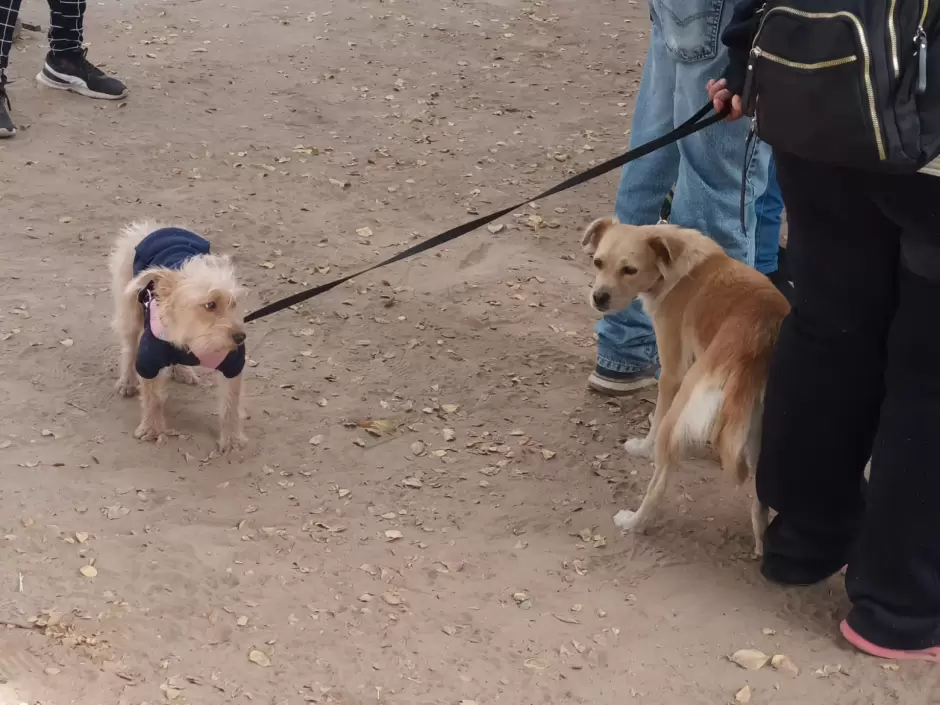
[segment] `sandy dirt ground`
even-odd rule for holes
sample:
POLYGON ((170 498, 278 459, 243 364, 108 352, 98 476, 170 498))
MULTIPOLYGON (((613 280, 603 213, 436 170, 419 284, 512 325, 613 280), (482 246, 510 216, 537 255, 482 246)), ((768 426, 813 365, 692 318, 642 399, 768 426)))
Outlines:
MULTIPOLYGON (((613 176, 515 214, 445 249, 381 271, 250 327, 247 395, 249 447, 228 458, 214 458, 215 384, 172 388, 171 419, 186 435, 158 447, 136 443, 137 402, 116 398, 105 257, 114 234, 129 219, 151 217, 201 230, 234 256, 255 305, 367 264, 460 221, 539 190, 623 148, 649 29, 644 2, 613 1, 428 0, 274 1, 89 2, 91 56, 128 80, 133 95, 124 103, 102 103, 40 89, 32 82, 45 50, 43 36, 28 32, 13 53, 11 95, 21 134, 0 146, 0 463, 0 620, 0 703, 64 705, 369 703, 395 705, 675 704, 758 703, 940 703, 939 669, 882 664, 850 652, 836 636, 847 603, 840 581, 801 591, 765 585, 749 555, 748 491, 720 483, 710 460, 690 462, 675 480, 661 520, 644 537, 620 536, 610 521, 617 508, 635 508, 651 468, 624 455, 622 440, 643 430, 650 400, 610 403, 584 390, 593 355, 588 266, 577 247, 580 228, 612 210, 613 176), (799 670, 743 670, 727 657, 745 647, 788 656, 799 670)), ((43 2, 27 0, 23 19, 47 26, 43 2)))

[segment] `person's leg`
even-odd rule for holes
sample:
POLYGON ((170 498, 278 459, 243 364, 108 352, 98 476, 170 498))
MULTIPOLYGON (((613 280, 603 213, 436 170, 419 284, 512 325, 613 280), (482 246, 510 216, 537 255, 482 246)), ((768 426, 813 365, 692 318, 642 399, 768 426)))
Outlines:
POLYGON ((762 446, 757 469, 757 492, 761 502, 779 512, 766 532, 762 571, 766 578, 785 584, 812 584, 841 569, 848 558, 864 512, 863 471, 870 456, 884 390, 885 343, 897 300, 898 228, 871 202, 867 175, 805 161, 779 152, 776 156, 777 174, 786 203, 789 225, 789 260, 795 288, 794 307, 782 326, 769 369, 762 427, 762 446))
MULTIPOLYGON (((742 178, 747 153, 748 121, 720 122, 679 142, 680 164, 670 222, 699 230, 719 243, 729 255, 753 266, 756 216, 754 210, 755 199, 766 191, 769 146, 755 142, 747 168, 745 203, 747 233, 742 232, 740 211, 742 178)), ((726 51, 719 51, 719 34, 731 18, 734 3, 717 0, 685 0, 680 4, 675 0, 661 0, 705 16, 706 25, 702 32, 708 40, 699 47, 684 44, 685 24, 676 23, 674 48, 684 60, 677 65, 675 120, 684 120, 708 102, 706 82, 721 74, 727 62, 726 51)))
MULTIPOLYGON (((598 337, 597 368, 588 381, 590 388, 606 394, 624 394, 655 383, 654 373, 657 361, 655 338, 650 320, 637 299, 627 310, 605 316, 595 325, 598 337)), ((674 129, 673 114, 673 88, 675 81, 675 59, 667 51, 661 25, 654 15, 646 62, 636 103, 629 144, 632 148, 654 139, 674 129)), ((635 225, 653 224, 658 221, 663 205, 677 174, 679 157, 677 146, 671 145, 626 165, 623 170, 615 204, 615 215, 622 222, 635 225)))
MULTIPOLYGON (((873 654, 893 657, 867 647, 854 636, 882 649, 919 650, 940 646, 940 513, 936 508, 940 492, 940 402, 940 328, 935 323, 940 302, 940 178, 918 174, 910 177, 885 177, 893 185, 882 195, 881 206, 902 228, 898 307, 890 330, 887 347, 886 391, 872 457, 866 514, 856 555, 850 563, 845 586, 854 605, 843 630, 850 642, 873 654)), ((930 653, 919 656, 940 661, 940 647, 930 653)))
POLYGON ((128 91, 122 82, 107 75, 88 61, 85 56, 83 31, 86 0, 48 0, 50 9, 49 43, 50 47, 42 70, 36 77, 39 84, 52 88, 69 91, 93 98, 113 100, 125 97, 128 91))
MULTIPOLYGON (((747 121, 721 122, 682 140, 678 145, 678 171, 654 170, 652 174, 626 169, 618 196, 618 216, 625 223, 644 224, 657 222, 662 199, 673 182, 663 180, 675 175, 675 191, 669 221, 699 230, 716 240, 730 256, 754 265, 755 198, 765 191, 770 148, 758 142, 747 165, 745 209, 747 233, 740 232, 740 193, 747 149, 747 121)), ((722 73, 728 60, 719 35, 732 17, 733 3, 722 0, 651 0, 653 29, 650 54, 643 81, 647 101, 657 101, 656 119, 648 124, 659 128, 644 135, 644 142, 687 120, 708 102, 706 82, 722 73), (670 66, 670 80, 658 80, 650 65, 670 66), (658 114, 668 108, 670 115, 658 114)), ((636 301, 630 309, 598 323, 598 367, 588 383, 594 388, 609 393, 625 392, 652 383, 655 355, 655 339, 651 325, 636 301)), ((677 163, 672 153, 669 165, 677 163)))
POLYGON ((13 42, 16 23, 20 8, 21 0, 0 0, 0 138, 12 137, 16 132, 15 127, 9 114, 10 103, 6 90, 6 71, 13 42))
POLYGON ((755 268, 767 276, 792 304, 793 289, 786 263, 786 250, 780 245, 780 239, 784 205, 782 194, 777 180, 775 163, 772 158, 768 168, 767 187, 764 192, 757 200, 755 207, 756 219, 756 239, 755 268))
POLYGON ((784 205, 781 191, 776 178, 776 169, 774 161, 771 157, 768 167, 767 186, 764 192, 757 200, 755 206, 756 220, 756 237, 755 268, 760 272, 769 276, 777 270, 777 257, 780 244, 780 230, 784 205))
POLYGON ((13 41, 15 28, 21 4, 21 0, 0 0, 0 74, 5 73, 8 63, 13 41))
POLYGON ((50 47, 50 53, 54 55, 71 54, 82 51, 84 39, 83 32, 83 24, 86 5, 86 0, 48 0, 50 11, 50 22, 48 36, 50 47))

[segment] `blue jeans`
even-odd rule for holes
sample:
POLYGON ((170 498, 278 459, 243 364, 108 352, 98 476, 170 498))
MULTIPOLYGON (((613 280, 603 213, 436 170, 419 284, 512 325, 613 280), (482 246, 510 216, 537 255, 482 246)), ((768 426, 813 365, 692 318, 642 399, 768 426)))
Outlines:
POLYGON ((768 171, 768 182, 766 190, 757 200, 755 208, 756 214, 756 233, 755 268, 762 273, 768 275, 776 271, 779 246, 780 231, 784 206, 781 190, 777 182, 775 162, 771 159, 768 171))
MULTIPOLYGON (((670 222, 703 231, 721 245, 729 255, 753 266, 755 258, 755 200, 766 191, 770 148, 758 143, 746 167, 745 218, 748 233, 741 233, 740 210, 742 170, 745 166, 748 120, 732 122, 721 122, 625 166, 616 198, 615 213, 621 222, 637 225, 656 224, 666 193, 675 185, 670 222)), ((663 135, 694 114, 707 100, 706 81, 720 77, 727 63, 727 52, 719 37, 731 17, 735 3, 731 0, 650 0, 652 25, 648 53, 635 108, 630 137, 631 148, 663 135)), ((606 316, 596 326, 598 341, 597 361, 600 368, 622 373, 637 372, 657 363, 657 349, 651 322, 637 299, 627 310, 606 316)))

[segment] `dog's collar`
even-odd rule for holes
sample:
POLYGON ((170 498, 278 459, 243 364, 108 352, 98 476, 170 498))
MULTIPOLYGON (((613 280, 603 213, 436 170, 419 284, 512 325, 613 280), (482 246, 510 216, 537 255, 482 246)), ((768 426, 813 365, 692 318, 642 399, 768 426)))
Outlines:
POLYGON ((146 287, 139 292, 138 296, 138 300, 143 307, 145 316, 148 320, 150 330, 157 339, 168 342, 165 337, 165 328, 159 315, 156 294, 155 296, 153 283, 151 280, 146 287))
POLYGON ((158 304, 156 298, 151 298, 146 307, 147 313, 149 320, 150 330, 156 338, 165 342, 171 342, 166 339, 166 334, 165 327, 159 315, 158 304))

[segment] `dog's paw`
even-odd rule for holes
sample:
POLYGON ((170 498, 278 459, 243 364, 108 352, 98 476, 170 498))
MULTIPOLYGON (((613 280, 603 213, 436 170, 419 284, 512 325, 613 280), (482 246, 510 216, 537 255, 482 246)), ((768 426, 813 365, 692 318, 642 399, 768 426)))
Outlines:
POLYGON ((630 510, 625 509, 619 511, 613 518, 614 523, 623 533, 634 531, 641 528, 638 513, 630 510))
POLYGON ((158 442, 165 437, 164 429, 158 427, 150 424, 141 423, 134 432, 134 437, 139 440, 146 442, 158 442))
POLYGON ((646 438, 631 438, 624 443, 624 449, 632 456, 644 458, 652 458, 652 443, 646 438))
POLYGON ((221 436, 218 442, 218 451, 222 454, 226 454, 235 451, 243 449, 248 441, 247 437, 242 434, 226 434, 221 436))
POLYGON ((115 388, 119 396, 127 398, 135 396, 139 390, 139 385, 136 379, 120 379, 116 384, 115 388))
POLYGON ((162 443, 167 437, 180 436, 179 432, 153 423, 142 422, 137 428, 134 433, 134 437, 139 440, 146 442, 162 443))
POLYGON ((199 378, 195 371, 190 367, 182 365, 173 365, 171 372, 171 376, 173 380, 181 384, 190 385, 195 386, 199 384, 199 378))

